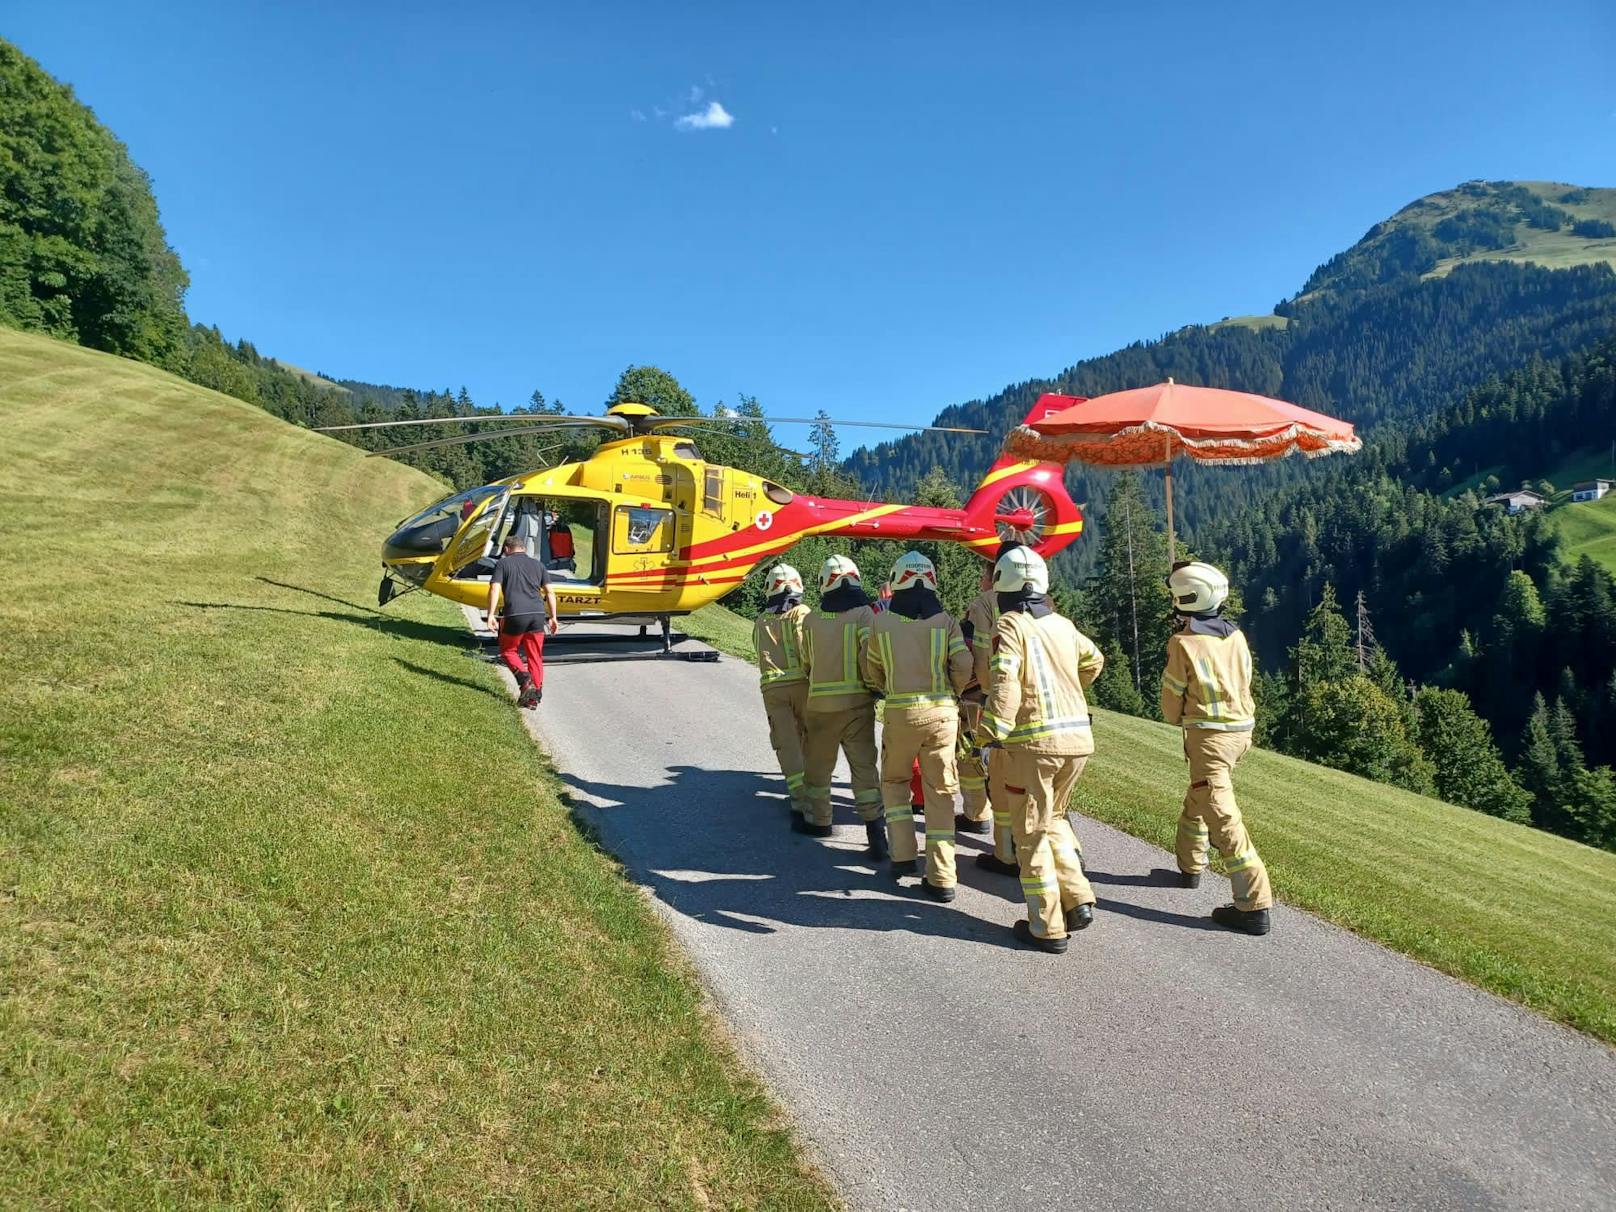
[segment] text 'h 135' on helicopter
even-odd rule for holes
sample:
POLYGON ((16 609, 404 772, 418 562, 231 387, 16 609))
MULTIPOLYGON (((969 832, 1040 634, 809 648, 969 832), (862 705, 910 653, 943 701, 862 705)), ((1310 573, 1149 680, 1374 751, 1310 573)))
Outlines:
MULTIPOLYGON (((1009 457, 998 458, 962 510, 840 499, 801 494, 744 470, 704 461, 689 432, 697 427, 787 423, 823 424, 825 419, 662 416, 645 404, 618 403, 601 416, 553 416, 489 433, 463 434, 372 452, 384 456, 441 446, 541 432, 597 427, 612 433, 587 459, 527 472, 446 497, 400 523, 383 544, 380 603, 417 588, 486 611, 494 561, 512 530, 551 571, 561 618, 661 624, 666 641, 669 620, 716 601, 737 587, 755 566, 810 535, 957 542, 989 559, 1006 538, 1023 540, 1047 557, 1071 543, 1083 529, 1082 514, 1065 490, 1059 466, 1009 457)), ((325 431, 504 420, 526 422, 530 418, 480 416, 326 427, 325 431)), ((975 430, 856 421, 830 424, 967 433, 975 430)))

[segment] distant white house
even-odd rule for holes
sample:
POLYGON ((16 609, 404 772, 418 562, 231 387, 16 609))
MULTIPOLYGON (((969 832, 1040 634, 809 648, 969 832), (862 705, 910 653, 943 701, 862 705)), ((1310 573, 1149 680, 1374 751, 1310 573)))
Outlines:
POLYGON ((1572 501, 1577 502, 1583 502, 1599 500, 1611 490, 1612 481, 1600 479, 1575 483, 1572 492, 1572 501))
POLYGON ((1527 488, 1510 492, 1496 494, 1487 498, 1485 503, 1503 505, 1509 515, 1516 515, 1526 510, 1540 508, 1547 503, 1546 497, 1527 488))

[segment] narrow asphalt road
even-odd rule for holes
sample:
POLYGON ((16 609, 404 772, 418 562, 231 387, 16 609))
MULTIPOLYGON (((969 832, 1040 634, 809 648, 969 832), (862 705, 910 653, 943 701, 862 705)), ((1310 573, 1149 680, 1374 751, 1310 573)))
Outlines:
MULTIPOLYGON (((1016 881, 979 872, 970 861, 978 840, 961 836, 961 896, 948 907, 922 899, 911 880, 897 886, 862 857, 862 833, 840 788, 837 835, 826 843, 791 834, 750 666, 727 657, 715 665, 656 660, 555 664, 531 726, 606 844, 644 885, 695 963, 749 1061, 763 1074, 854 1209, 1013 1209, 1590 1208, 1616 1208, 1616 1051, 1304 914, 1281 907, 1265 940, 1210 929, 1204 915, 1229 894, 1223 879, 1180 891, 1165 852, 1091 821, 1080 832, 1100 903, 1096 923, 1059 959, 1015 948, 1008 927, 1023 910, 1016 881)), ((586 658, 626 647, 575 645, 552 653, 586 658)), ((1172 813, 1179 789, 1162 788, 1162 812, 1172 813)))

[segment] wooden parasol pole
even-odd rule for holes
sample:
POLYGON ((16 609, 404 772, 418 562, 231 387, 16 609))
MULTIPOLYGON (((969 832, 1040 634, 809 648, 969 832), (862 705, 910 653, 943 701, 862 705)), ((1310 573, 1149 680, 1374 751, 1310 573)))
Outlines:
POLYGON ((1176 560, 1176 543, 1174 531, 1173 486, 1171 467, 1172 448, 1170 434, 1165 439, 1165 490, 1167 533, 1170 565, 1176 560))

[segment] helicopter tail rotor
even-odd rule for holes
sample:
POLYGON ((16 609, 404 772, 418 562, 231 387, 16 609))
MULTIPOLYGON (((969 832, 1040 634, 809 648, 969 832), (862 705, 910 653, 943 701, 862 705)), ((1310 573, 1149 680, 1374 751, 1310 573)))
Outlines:
POLYGON ((992 536, 970 541, 967 545, 988 560, 994 558, 999 544, 1012 540, 1022 542, 1046 558, 1070 545, 1081 534, 1084 523, 1082 512, 1066 491, 1062 467, 1004 455, 994 463, 965 507, 966 522, 974 529, 992 530, 992 536))

